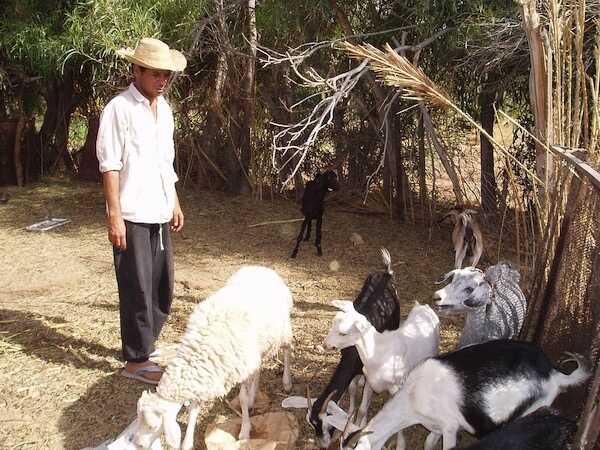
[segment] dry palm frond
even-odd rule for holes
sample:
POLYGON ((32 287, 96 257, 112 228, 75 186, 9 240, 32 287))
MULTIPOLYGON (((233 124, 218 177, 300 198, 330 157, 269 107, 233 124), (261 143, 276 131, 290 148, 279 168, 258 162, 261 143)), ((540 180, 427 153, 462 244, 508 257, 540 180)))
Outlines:
POLYGON ((399 54, 386 43, 385 52, 369 44, 356 45, 347 42, 340 44, 341 48, 349 53, 353 57, 360 60, 368 59, 371 68, 385 84, 402 88, 404 92, 401 97, 411 100, 420 101, 432 106, 447 108, 452 106, 448 96, 435 85, 420 68, 416 67, 407 59, 399 54))
POLYGON ((513 155, 468 114, 463 111, 451 101, 450 97, 445 93, 419 68, 415 66, 404 57, 400 55, 387 43, 384 52, 369 44, 356 45, 346 42, 339 46, 353 57, 362 60, 367 59, 371 68, 378 78, 386 84, 403 90, 402 97, 406 99, 418 101, 432 107, 451 108, 469 122, 499 150, 507 157, 514 161, 523 171, 529 175, 534 182, 544 185, 543 181, 539 179, 536 175, 513 155))

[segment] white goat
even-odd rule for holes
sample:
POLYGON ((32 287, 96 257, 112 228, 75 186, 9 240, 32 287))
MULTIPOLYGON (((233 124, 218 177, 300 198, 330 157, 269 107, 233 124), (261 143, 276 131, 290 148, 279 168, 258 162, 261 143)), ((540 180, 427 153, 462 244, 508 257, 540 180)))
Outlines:
POLYGON ((336 301, 331 303, 340 310, 336 315, 325 341, 326 347, 340 350, 350 346, 356 346, 363 364, 363 372, 370 387, 377 393, 387 391, 393 394, 398 390, 410 370, 425 359, 438 354, 439 338, 439 320, 436 314, 429 306, 416 303, 406 319, 397 330, 386 331, 379 333, 370 323, 364 315, 357 313, 351 301, 336 301))
POLYGON ((291 389, 288 352, 292 342, 292 332, 290 318, 292 299, 289 289, 274 271, 263 267, 249 266, 241 269, 230 278, 225 286, 197 306, 190 318, 176 355, 165 370, 155 393, 144 392, 138 402, 138 425, 134 442, 143 449, 150 448, 163 433, 170 447, 179 448, 181 441, 181 434, 176 418, 184 402, 190 402, 188 425, 181 449, 188 450, 192 448, 195 424, 201 404, 226 396, 234 386, 241 383, 239 397, 242 414, 242 424, 239 439, 249 439, 251 425, 248 410, 252 407, 259 382, 259 372, 262 359, 275 354, 281 347, 284 352, 283 386, 287 392, 291 389))
POLYGON ((456 444, 456 433, 461 429, 481 437, 515 418, 531 413, 541 407, 551 405, 557 395, 568 387, 582 383, 591 373, 585 361, 580 355, 571 355, 570 360, 577 362, 579 367, 568 376, 554 368, 544 353, 532 344, 518 341, 500 340, 466 347, 458 351, 437 357, 429 358, 411 371, 402 387, 384 406, 364 429, 350 436, 344 444, 344 448, 353 448, 357 450, 379 450, 391 436, 414 424, 420 424, 431 431, 425 442, 424 450, 433 450, 443 436, 443 450, 453 449, 456 444))
MULTIPOLYGON (((325 342, 328 347, 340 349, 355 345, 364 365, 363 369, 367 382, 364 389, 363 399, 357 415, 357 424, 361 427, 365 425, 372 391, 379 393, 386 391, 393 395, 399 390, 410 371, 425 359, 438 354, 439 338, 439 318, 429 306, 416 303, 406 319, 397 330, 378 332, 363 315, 357 313, 350 301, 333 301, 333 305, 342 311, 337 313, 325 342)), ((401 449, 405 447, 403 433, 399 432, 397 438, 397 448, 401 449)))
POLYGON ((511 339, 517 337, 523 324, 527 306, 527 302, 523 293, 519 286, 520 275, 510 264, 503 262, 488 268, 485 273, 472 267, 450 271, 442 282, 451 277, 451 283, 434 293, 439 314, 466 314, 465 321, 458 348, 480 343, 495 339, 511 339))

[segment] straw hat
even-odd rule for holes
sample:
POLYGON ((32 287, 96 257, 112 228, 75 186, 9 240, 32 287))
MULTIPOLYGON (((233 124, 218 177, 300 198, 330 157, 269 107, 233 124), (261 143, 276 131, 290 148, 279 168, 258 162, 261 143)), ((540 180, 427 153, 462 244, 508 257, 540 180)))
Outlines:
POLYGON ((142 38, 135 49, 128 48, 124 48, 117 51, 117 54, 125 58, 130 62, 145 68, 172 71, 183 71, 187 64, 186 58, 181 52, 169 48, 167 44, 157 39, 151 38, 142 38))

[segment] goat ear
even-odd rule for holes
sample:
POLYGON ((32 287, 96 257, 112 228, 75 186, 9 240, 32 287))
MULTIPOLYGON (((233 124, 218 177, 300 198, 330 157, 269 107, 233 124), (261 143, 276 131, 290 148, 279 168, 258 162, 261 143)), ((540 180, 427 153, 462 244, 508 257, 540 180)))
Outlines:
POLYGON ((369 328, 371 325, 368 321, 365 316, 358 314, 355 320, 355 325, 358 330, 362 333, 366 332, 369 328))
MULTIPOLYGON (((181 431, 179 426, 176 420, 176 414, 169 413, 163 415, 163 428, 167 444, 171 447, 177 449, 181 446, 181 431)), ((189 424, 188 426, 193 426, 193 424, 189 424)))
POLYGON ((334 300, 331 302, 333 306, 342 311, 347 312, 348 312, 354 309, 352 302, 343 300, 334 300))

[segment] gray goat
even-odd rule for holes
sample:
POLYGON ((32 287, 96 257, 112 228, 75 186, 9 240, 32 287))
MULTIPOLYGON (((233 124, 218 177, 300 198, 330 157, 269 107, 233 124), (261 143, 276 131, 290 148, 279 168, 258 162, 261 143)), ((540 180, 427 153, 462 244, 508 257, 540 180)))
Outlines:
POLYGON ((485 272, 472 267, 454 270, 446 274, 442 283, 452 277, 451 283, 433 294, 437 301, 437 310, 440 315, 462 313, 466 314, 465 323, 460 339, 458 349, 469 345, 482 343, 495 339, 513 339, 517 337, 522 327, 527 306, 527 302, 523 293, 519 286, 520 274, 508 263, 502 262, 488 268, 485 272))

